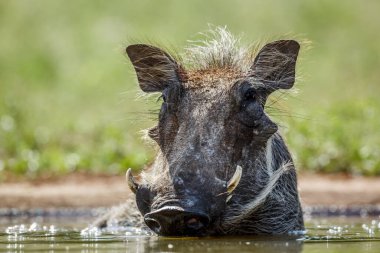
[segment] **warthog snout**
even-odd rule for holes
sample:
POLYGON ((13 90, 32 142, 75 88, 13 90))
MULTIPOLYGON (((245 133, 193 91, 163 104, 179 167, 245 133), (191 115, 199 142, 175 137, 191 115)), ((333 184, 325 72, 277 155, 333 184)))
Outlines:
POLYGON ((173 180, 173 189, 163 193, 155 191, 148 186, 137 184, 129 169, 126 174, 126 178, 129 186, 132 192, 136 193, 136 199, 138 207, 144 216, 145 224, 157 234, 170 236, 179 235, 203 235, 208 229, 212 221, 215 221, 215 217, 219 217, 221 212, 233 195, 233 193, 239 184, 242 174, 242 168, 237 166, 235 172, 227 182, 222 180, 216 179, 213 181, 201 180, 206 177, 204 173, 197 176, 198 172, 192 175, 193 181, 185 177, 189 174, 179 173, 173 180))
POLYGON ((151 229, 158 234, 165 235, 197 235, 202 233, 208 227, 210 220, 209 216, 203 213, 199 212, 191 211, 187 211, 179 207, 173 206, 166 206, 162 208, 153 212, 149 213, 144 216, 144 220, 147 226, 151 229))

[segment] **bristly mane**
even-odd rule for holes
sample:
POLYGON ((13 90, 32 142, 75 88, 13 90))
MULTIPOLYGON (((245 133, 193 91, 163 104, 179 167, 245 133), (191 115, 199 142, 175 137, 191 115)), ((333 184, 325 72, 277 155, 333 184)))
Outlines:
POLYGON ((186 70, 190 80, 195 80, 213 78, 234 78, 245 75, 249 72, 258 50, 258 45, 244 46, 241 43, 239 37, 235 37, 224 27, 218 27, 209 30, 205 33, 201 33, 205 38, 204 40, 190 41, 191 44, 185 48, 185 53, 180 56, 180 63, 186 70))
POLYGON ((202 41, 190 41, 191 45, 185 48, 186 52, 183 58, 185 64, 192 69, 203 70, 213 68, 219 68, 224 69, 232 68, 239 69, 242 71, 246 71, 249 69, 255 54, 251 47, 244 47, 241 45, 239 37, 235 37, 224 27, 217 27, 214 29, 202 34, 206 39, 202 41))

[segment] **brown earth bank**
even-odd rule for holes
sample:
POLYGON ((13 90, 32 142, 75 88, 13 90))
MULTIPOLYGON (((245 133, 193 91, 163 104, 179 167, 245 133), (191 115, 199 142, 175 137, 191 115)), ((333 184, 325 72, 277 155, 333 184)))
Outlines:
MULTIPOLYGON (((79 208, 108 207, 122 202, 131 195, 123 176, 108 176, 94 175, 74 174, 54 179, 45 179, 30 181, 0 183, 0 208, 15 208, 19 209, 42 208, 79 208)), ((343 206, 376 205, 380 205, 380 177, 371 178, 340 175, 332 175, 306 174, 304 173, 299 175, 299 189, 301 196, 301 200, 304 206, 343 206)))

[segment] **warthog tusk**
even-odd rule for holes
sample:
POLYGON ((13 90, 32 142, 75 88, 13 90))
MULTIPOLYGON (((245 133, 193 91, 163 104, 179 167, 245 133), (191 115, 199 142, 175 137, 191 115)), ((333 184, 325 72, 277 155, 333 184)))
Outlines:
POLYGON ((131 172, 131 168, 129 168, 126 173, 126 178, 128 185, 130 189, 133 193, 136 193, 138 186, 138 185, 134 180, 133 176, 131 172))
POLYGON ((242 167, 238 165, 235 172, 231 179, 228 181, 227 186, 227 193, 230 195, 235 189, 238 185, 240 181, 242 174, 242 167))

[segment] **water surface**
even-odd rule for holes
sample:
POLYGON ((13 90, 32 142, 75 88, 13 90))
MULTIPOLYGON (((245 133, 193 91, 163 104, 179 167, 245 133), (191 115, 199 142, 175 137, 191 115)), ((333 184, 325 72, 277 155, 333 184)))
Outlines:
POLYGON ((136 228, 111 228, 106 230, 90 229, 84 229, 94 218, 90 216, 80 216, 48 217, 7 217, 0 218, 0 252, 110 252, 235 252, 346 252, 380 252, 380 216, 352 217, 332 217, 328 218, 318 217, 308 217, 306 222, 307 232, 299 234, 277 237, 248 236, 242 237, 215 237, 201 238, 189 237, 185 238, 165 237, 159 237, 149 232, 136 228))

